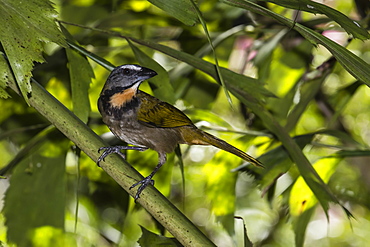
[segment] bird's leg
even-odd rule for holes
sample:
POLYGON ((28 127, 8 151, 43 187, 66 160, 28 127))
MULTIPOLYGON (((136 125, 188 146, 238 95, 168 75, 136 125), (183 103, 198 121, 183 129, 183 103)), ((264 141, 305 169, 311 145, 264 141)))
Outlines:
POLYGON ((129 189, 131 189, 135 187, 140 184, 140 185, 134 198, 135 200, 135 201, 139 198, 142 191, 149 185, 154 185, 154 180, 152 179, 155 174, 166 161, 166 153, 158 153, 159 159, 159 161, 157 165, 151 173, 151 174, 146 177, 142 180, 132 185, 129 189))
POLYGON ((104 150, 104 151, 97 161, 97 165, 99 166, 99 163, 106 157, 110 154, 114 153, 118 154, 124 159, 126 159, 125 154, 122 153, 121 150, 129 150, 144 151, 148 149, 149 148, 144 147, 132 146, 113 146, 111 147, 103 147, 99 148, 98 152, 102 151, 100 150, 104 150))

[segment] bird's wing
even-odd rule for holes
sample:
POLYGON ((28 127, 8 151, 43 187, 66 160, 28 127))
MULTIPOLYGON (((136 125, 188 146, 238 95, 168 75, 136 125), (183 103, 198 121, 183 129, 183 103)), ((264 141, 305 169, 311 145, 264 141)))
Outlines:
POLYGON ((140 108, 138 114, 138 121, 146 125, 151 127, 170 128, 193 125, 192 121, 181 111, 173 106, 154 97, 141 91, 136 95, 140 98, 141 102, 140 108))

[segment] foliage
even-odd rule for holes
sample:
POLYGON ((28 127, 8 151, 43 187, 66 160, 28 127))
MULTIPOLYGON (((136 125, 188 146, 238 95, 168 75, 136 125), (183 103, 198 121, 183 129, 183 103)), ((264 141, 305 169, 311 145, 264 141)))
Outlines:
MULTIPOLYGON (((22 246, 112 246, 195 245, 199 243, 221 246, 243 245, 302 246, 369 245, 364 233, 369 231, 370 206, 367 161, 370 154, 368 132, 370 98, 369 33, 370 6, 368 1, 335 1, 331 6, 308 0, 292 1, 279 0, 253 1, 242 0, 202 1, 185 0, 115 1, 90 0, 86 1, 65 0, 52 3, 47 0, 18 1, 0 0, 1 37, 0 78, 1 113, 0 124, 1 186, 4 204, 0 218, 0 242, 22 246), (96 166, 97 150, 107 142, 111 145, 119 143, 102 122, 95 104, 106 77, 115 65, 137 63, 155 70, 160 74, 142 85, 141 89, 175 105, 186 113, 197 125, 255 156, 265 165, 265 169, 254 168, 230 154, 208 147, 184 146, 168 159, 167 163, 155 176, 155 185, 170 201, 162 197, 149 187, 137 203, 130 197, 134 192, 127 189, 140 177, 129 165, 116 157, 107 158, 100 168, 96 166), (180 209, 190 220, 186 219, 173 205, 180 209)), ((149 174, 158 160, 154 151, 127 153, 127 161, 144 175, 149 174)))

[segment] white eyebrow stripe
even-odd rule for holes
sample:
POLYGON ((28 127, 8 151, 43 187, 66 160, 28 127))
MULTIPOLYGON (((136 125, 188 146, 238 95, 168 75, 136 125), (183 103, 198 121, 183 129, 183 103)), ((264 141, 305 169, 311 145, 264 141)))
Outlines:
POLYGON ((138 71, 142 70, 140 69, 142 68, 136 65, 127 64, 125 65, 120 66, 120 68, 124 68, 132 70, 138 71))

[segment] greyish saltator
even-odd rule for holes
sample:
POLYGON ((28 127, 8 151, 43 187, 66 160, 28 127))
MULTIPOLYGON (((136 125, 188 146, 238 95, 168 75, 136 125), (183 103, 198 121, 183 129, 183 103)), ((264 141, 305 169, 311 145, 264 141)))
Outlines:
POLYGON ((157 165, 151 174, 142 180, 132 185, 130 189, 140 184, 135 199, 139 198, 141 192, 150 184, 154 184, 153 177, 158 170, 166 161, 166 154, 173 152, 175 148, 178 144, 198 145, 211 145, 231 153, 256 166, 264 167, 259 161, 242 151, 222 140, 197 128, 187 116, 181 111, 173 106, 154 97, 138 89, 141 83, 146 80, 158 74, 155 71, 138 65, 122 65, 114 69, 109 76, 101 92, 98 102, 98 108, 102 116, 103 121, 109 128, 114 135, 123 141, 134 146, 125 146, 103 147, 98 150, 105 150, 98 159, 98 163, 111 153, 116 153, 125 158, 121 150, 136 150, 143 151, 149 148, 155 150, 159 156, 159 160, 157 165))

